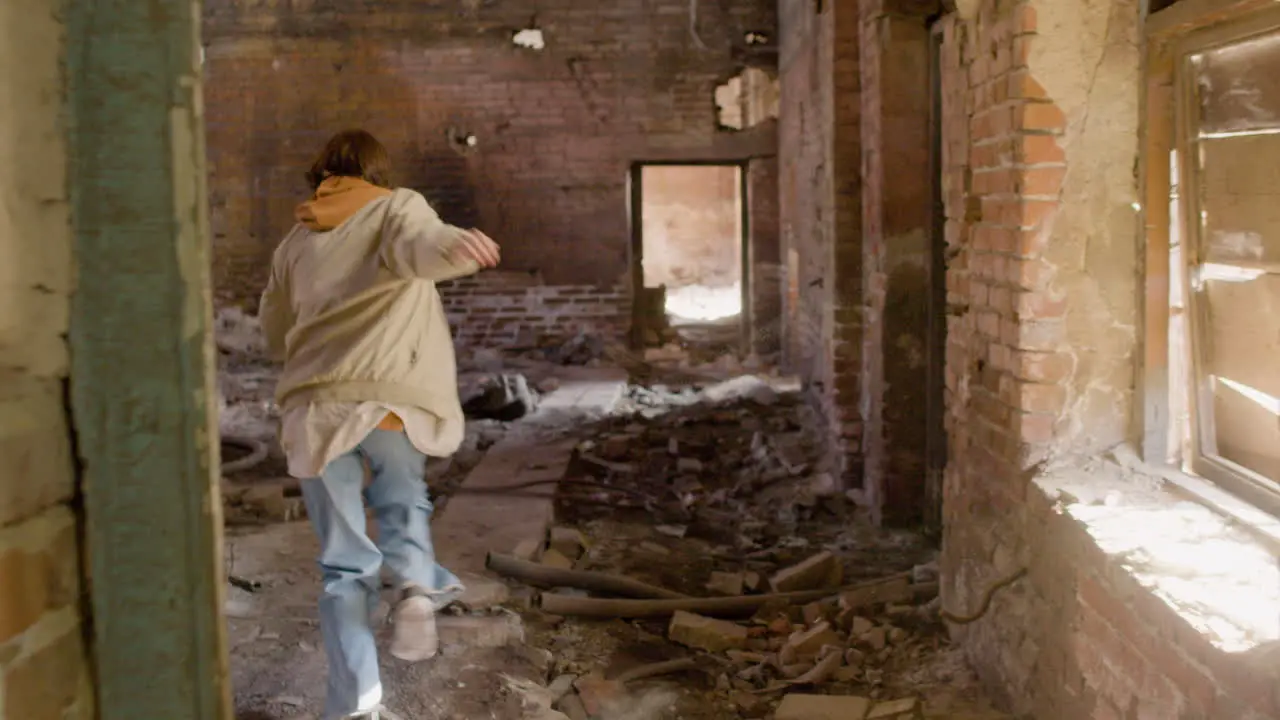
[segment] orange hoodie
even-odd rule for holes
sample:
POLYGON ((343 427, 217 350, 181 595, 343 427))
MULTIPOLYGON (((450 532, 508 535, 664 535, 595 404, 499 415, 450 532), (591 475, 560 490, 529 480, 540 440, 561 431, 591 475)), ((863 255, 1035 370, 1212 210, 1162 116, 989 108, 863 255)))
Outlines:
POLYGON ((323 181, 310 200, 300 204, 295 211, 295 220, 314 232, 324 232, 336 228, 369 203, 380 198, 391 195, 391 191, 371 184, 361 178, 332 176, 323 181))

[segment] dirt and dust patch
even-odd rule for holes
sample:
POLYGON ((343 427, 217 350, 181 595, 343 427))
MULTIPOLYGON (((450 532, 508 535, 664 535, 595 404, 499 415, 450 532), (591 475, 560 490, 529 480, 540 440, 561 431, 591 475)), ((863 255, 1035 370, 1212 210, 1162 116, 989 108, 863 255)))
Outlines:
MULTIPOLYGON (((226 559, 230 576, 253 579, 254 591, 230 588, 226 611, 237 719, 274 720, 318 718, 324 698, 327 669, 316 617, 319 582, 314 560, 319 550, 310 526, 295 522, 235 531, 228 535, 226 559)), ((441 655, 432 661, 416 664, 401 663, 383 652, 381 660, 385 701, 392 710, 411 720, 463 720, 524 718, 525 700, 512 687, 511 680, 543 681, 550 661, 546 654, 517 644, 490 648, 449 641, 443 632, 441 655)), ((376 617, 384 618, 390 606, 385 597, 376 617)))

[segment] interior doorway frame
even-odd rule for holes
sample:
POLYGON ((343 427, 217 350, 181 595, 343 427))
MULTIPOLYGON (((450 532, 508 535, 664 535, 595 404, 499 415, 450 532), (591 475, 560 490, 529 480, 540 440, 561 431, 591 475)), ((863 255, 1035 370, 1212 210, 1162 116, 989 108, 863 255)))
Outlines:
POLYGON ((749 159, 734 160, 638 160, 631 163, 628 174, 628 223, 630 228, 629 265, 631 276, 632 313, 630 339, 634 351, 641 352, 645 349, 645 317, 643 299, 645 290, 643 265, 644 253, 643 212, 644 205, 643 170, 647 167, 733 167, 738 169, 739 229, 741 280, 740 347, 743 354, 752 352, 753 321, 753 287, 751 267, 751 235, 749 181, 749 159))

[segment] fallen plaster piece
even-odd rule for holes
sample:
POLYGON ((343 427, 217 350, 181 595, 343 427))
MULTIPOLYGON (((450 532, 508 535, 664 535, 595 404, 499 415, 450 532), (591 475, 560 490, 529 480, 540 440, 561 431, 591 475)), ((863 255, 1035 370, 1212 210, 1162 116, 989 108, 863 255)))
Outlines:
POLYGON ((535 28, 529 28, 516 32, 511 40, 515 45, 529 49, 536 50, 541 50, 545 48, 545 40, 542 30, 535 28))

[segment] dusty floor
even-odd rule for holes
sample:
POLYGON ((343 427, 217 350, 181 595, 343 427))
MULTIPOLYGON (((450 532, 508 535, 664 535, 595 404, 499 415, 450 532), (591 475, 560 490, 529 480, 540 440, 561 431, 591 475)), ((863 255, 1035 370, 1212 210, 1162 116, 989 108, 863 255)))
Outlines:
MULTIPOLYGON (((819 465, 809 411, 786 384, 747 377, 709 385, 706 368, 672 372, 616 357, 638 381, 608 417, 565 414, 529 421, 472 423, 464 450, 450 462, 433 464, 430 480, 440 513, 448 513, 448 497, 499 439, 543 447, 550 438, 571 438, 576 445, 555 504, 561 542, 532 550, 534 560, 629 576, 686 595, 703 597, 759 591, 707 586, 709 580, 750 583, 827 552, 844 585, 904 572, 927 587, 934 550, 920 533, 878 531, 862 522, 819 465), (562 542, 569 528, 579 531, 583 547, 562 542), (682 383, 701 377, 697 388, 682 383)), ((786 693, 853 695, 885 701, 918 698, 927 717, 981 720, 1007 717, 989 709, 957 650, 950 646, 926 592, 844 612, 834 602, 787 607, 773 605, 734 622, 732 649, 695 641, 672 642, 668 619, 596 619, 548 615, 536 607, 537 593, 512 579, 506 606, 442 617, 442 655, 413 667, 385 657, 384 681, 389 707, 409 720, 551 719, 580 717, 578 699, 607 720, 699 720, 770 717, 786 693), (637 666, 691 656, 695 668, 620 686, 604 681, 637 666), (793 645, 808 632, 836 645, 796 657, 793 645)), ((227 479, 227 571, 239 585, 229 589, 227 614, 238 719, 316 718, 324 695, 325 662, 316 625, 316 543, 275 449, 266 461, 227 479)), ((224 351, 223 433, 263 439, 271 447, 273 378, 242 321, 231 320, 218 338, 224 351)), ((544 390, 556 387, 557 368, 544 360, 503 358, 490 353, 463 358, 464 395, 489 371, 519 371, 544 390)), ((573 588, 542 588, 548 594, 586 596, 573 588)))

